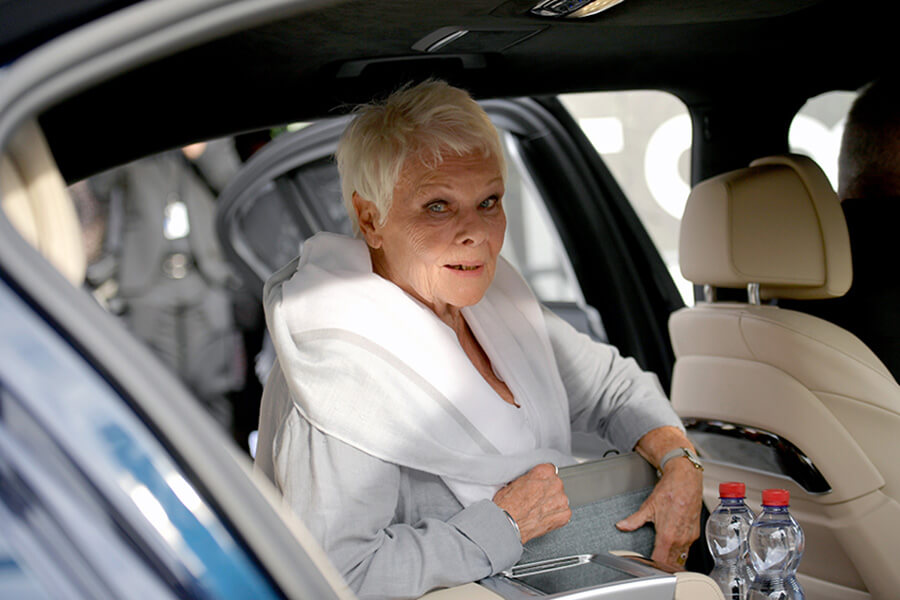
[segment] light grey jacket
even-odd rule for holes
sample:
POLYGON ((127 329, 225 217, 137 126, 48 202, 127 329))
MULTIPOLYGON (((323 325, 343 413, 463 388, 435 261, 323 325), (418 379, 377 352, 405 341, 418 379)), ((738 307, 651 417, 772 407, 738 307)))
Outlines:
MULTIPOLYGON (((299 515, 360 598, 415 598, 434 588, 458 585, 487 577, 515 564, 523 552, 518 536, 501 510, 487 499, 463 508, 439 477, 380 460, 317 430, 294 407, 280 367, 276 362, 266 386, 261 409, 256 467, 264 472, 283 493, 285 502, 299 515)), ((594 342, 545 309, 544 315, 555 358, 568 398, 573 432, 596 432, 621 450, 630 452, 644 434, 663 425, 682 427, 653 374, 643 372, 633 359, 621 357, 614 347, 594 342)))

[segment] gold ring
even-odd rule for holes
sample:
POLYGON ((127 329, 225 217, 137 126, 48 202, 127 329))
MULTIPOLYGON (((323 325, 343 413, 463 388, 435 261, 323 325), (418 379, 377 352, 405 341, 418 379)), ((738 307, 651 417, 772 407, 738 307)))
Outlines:
POLYGON ((684 565, 686 561, 688 556, 686 552, 682 552, 675 561, 680 565, 684 565))

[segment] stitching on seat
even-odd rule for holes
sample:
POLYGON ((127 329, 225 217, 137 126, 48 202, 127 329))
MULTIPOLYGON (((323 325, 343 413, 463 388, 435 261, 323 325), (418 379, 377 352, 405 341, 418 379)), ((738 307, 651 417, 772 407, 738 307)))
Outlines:
POLYGON ((752 319, 771 324, 780 326, 800 336, 813 341, 831 349, 835 352, 863 366, 870 371, 895 385, 899 385, 893 378, 881 373, 860 359, 838 348, 833 345, 818 338, 809 335, 783 322, 767 318, 761 315, 742 312, 739 321, 739 327, 746 346, 755 357, 756 355, 751 346, 745 341, 743 329, 743 321, 752 319))
POLYGON ((896 417, 900 417, 900 411, 894 411, 866 400, 837 393, 832 391, 820 390, 815 390, 808 388, 810 392, 817 395, 817 396, 821 402, 821 396, 830 396, 834 398, 841 399, 862 404, 885 413, 896 417))

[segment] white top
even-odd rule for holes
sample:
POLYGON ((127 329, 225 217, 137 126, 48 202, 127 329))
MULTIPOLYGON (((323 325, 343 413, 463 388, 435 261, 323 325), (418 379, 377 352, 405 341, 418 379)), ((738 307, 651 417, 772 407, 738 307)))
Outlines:
POLYGON ((500 487, 540 463, 570 464, 571 438, 566 394, 556 369, 540 305, 520 275, 500 258, 493 281, 480 302, 461 311, 495 369, 510 388, 521 409, 504 402, 468 358, 454 331, 425 306, 393 283, 374 273, 365 241, 323 232, 306 241, 295 270, 286 269, 266 283, 265 306, 269 331, 295 405, 302 415, 320 430, 381 459, 440 475, 464 506, 493 496, 500 487))

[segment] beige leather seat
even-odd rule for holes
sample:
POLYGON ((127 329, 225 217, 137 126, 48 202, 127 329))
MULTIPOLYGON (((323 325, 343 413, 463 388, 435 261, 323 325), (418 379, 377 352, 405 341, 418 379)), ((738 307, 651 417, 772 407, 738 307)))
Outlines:
POLYGON ((881 361, 851 333, 823 320, 765 302, 776 298, 828 298, 843 295, 851 284, 850 246, 840 203, 820 168, 803 156, 779 156, 757 160, 748 167, 699 183, 690 195, 681 227, 680 257, 683 276, 709 291, 718 288, 748 288, 748 302, 703 302, 672 314, 669 325, 676 357, 671 400, 706 460, 705 501, 714 507, 719 482, 733 480, 747 482, 748 498, 758 508, 762 488, 783 487, 791 491, 792 510, 807 534, 807 548, 799 570, 809 598, 900 598, 900 388, 881 361))
POLYGON ((81 285, 85 277, 86 261, 80 226, 74 206, 40 129, 35 122, 29 122, 20 127, 0 158, 0 196, 3 210, 9 220, 22 236, 37 249, 74 285, 81 285))

